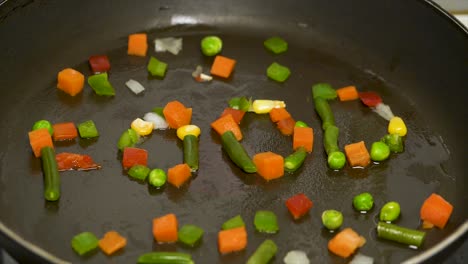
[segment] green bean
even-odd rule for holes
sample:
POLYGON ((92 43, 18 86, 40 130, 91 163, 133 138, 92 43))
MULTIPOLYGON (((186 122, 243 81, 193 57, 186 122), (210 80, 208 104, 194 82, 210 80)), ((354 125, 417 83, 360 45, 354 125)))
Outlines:
POLYGON ((400 205, 396 202, 392 201, 385 204, 382 208, 380 212, 380 220, 382 221, 386 221, 390 222, 395 220, 399 217, 400 213, 400 205))
POLYGON ((44 196, 47 201, 57 201, 60 197, 60 177, 56 160, 55 152, 53 148, 49 147, 43 147, 41 150, 41 154, 42 162, 44 177, 44 196))
POLYGON ((138 260, 137 261, 138 264, 194 264, 194 263, 190 254, 175 252, 151 252, 139 256, 138 260))
POLYGON ((406 228, 402 227, 396 225, 383 222, 379 222, 377 226, 377 234, 379 238, 381 238, 401 243, 414 246, 419 247, 421 246, 424 240, 426 233, 421 231, 406 228))
POLYGON ((397 134, 387 134, 380 140, 383 142, 388 145, 389 148, 391 152, 396 153, 400 153, 404 151, 404 146, 403 137, 397 134))
POLYGON ((299 147, 296 151, 284 159, 284 169, 289 172, 293 172, 297 170, 303 163, 307 155, 307 150, 303 147, 299 147))
POLYGON ((366 192, 355 196, 353 199, 353 205, 356 210, 361 211, 369 211, 373 206, 373 202, 374 204, 373 198, 371 194, 367 192, 366 192))
POLYGON ((199 166, 199 147, 198 140, 197 136, 191 135, 185 135, 183 141, 183 147, 184 163, 186 163, 190 167, 192 171, 194 171, 198 170, 199 166))
POLYGON ((135 179, 141 180, 145 180, 148 175, 150 171, 151 170, 147 167, 143 165, 134 165, 129 169, 128 174, 131 177, 135 179))
POLYGON ((222 46, 222 41, 219 37, 215 36, 207 36, 202 39, 201 44, 201 49, 203 54, 207 56, 213 56, 221 52, 222 46))
POLYGON ((248 173, 254 173, 258 170, 255 165, 241 144, 237 140, 234 135, 231 131, 227 131, 221 136, 223 148, 234 163, 243 170, 248 173))
POLYGON ((159 187, 163 186, 166 182, 167 178, 167 176, 164 170, 160 169, 156 168, 158 169, 153 169, 149 174, 149 179, 148 177, 149 184, 155 187, 159 187))
POLYGON ((51 123, 49 121, 45 120, 40 120, 36 122, 35 122, 32 128, 32 130, 36 130, 40 129, 45 128, 49 131, 49 134, 53 135, 53 127, 51 123))
POLYGON ((331 125, 324 131, 323 142, 326 153, 329 155, 334 152, 340 151, 339 150, 338 143, 337 145, 339 130, 337 126, 331 125))
POLYGON ((335 125, 335 122, 333 114, 327 100, 321 97, 316 97, 318 98, 314 98, 315 108, 322 121, 322 129, 325 130, 330 126, 335 125))
POLYGON ((334 99, 337 97, 337 93, 335 89, 333 89, 331 85, 326 83, 319 83, 312 86, 312 90, 313 98, 315 99, 320 97, 321 98, 328 100, 334 99))
POLYGON ((328 229, 333 230, 338 229, 343 223, 343 217, 342 213, 336 210, 326 210, 322 213, 322 217, 321 215, 323 225, 328 229))
POLYGON ((390 153, 390 149, 388 145, 383 142, 374 142, 371 147, 371 151, 370 156, 373 161, 383 161, 387 159, 389 157, 390 153))
POLYGON ((267 239, 260 245, 249 259, 248 258, 247 264, 267 264, 275 255, 278 249, 276 244, 271 240, 267 239))

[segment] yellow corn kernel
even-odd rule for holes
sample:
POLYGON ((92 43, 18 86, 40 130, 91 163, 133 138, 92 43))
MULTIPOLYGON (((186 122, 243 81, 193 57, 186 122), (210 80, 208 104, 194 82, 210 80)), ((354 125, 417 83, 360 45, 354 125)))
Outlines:
POLYGON ((154 126, 155 125, 151 122, 148 122, 143 120, 139 118, 136 118, 131 124, 131 128, 136 131, 139 135, 144 136, 151 134, 153 130, 154 126))
POLYGON ((193 135, 197 137, 200 135, 201 131, 199 127, 195 125, 184 125, 186 126, 179 127, 177 130, 177 135, 179 139, 183 140, 186 135, 193 135))
POLYGON ((407 129, 405 124, 403 120, 399 117, 394 116, 390 121, 388 127, 388 133, 391 134, 397 134, 400 136, 405 136, 407 133, 407 129))
POLYGON ((283 102, 285 101, 269 100, 254 100, 253 104, 252 105, 253 112, 257 113, 258 114, 263 114, 268 113, 274 108, 285 108, 286 106, 287 105, 283 102))

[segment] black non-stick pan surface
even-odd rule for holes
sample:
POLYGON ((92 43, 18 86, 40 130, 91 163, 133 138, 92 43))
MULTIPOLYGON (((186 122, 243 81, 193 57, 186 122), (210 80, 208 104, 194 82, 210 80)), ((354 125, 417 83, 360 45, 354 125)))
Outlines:
MULTIPOLYGON (((196 263, 243 263, 267 237, 280 246, 273 263, 280 263, 287 252, 294 249, 305 251, 313 263, 345 263, 349 261, 333 255, 327 249, 327 243, 334 235, 322 227, 320 216, 325 209, 341 210, 344 215, 344 227, 351 227, 368 240, 359 252, 374 257, 376 263, 398 263, 422 253, 432 254, 430 249, 463 232, 467 220, 466 137, 467 133, 465 99, 468 77, 468 39, 466 31, 430 3, 423 1, 203 1, 9 1, 3 5, 0 20, 0 106, 0 223, 26 241, 63 260, 75 263, 134 263, 140 254, 152 251, 175 251, 191 253, 196 263), (228 99, 237 96, 284 100, 291 115, 312 125, 315 135, 314 150, 300 170, 267 183, 256 174, 246 174, 232 164, 222 150, 219 137, 209 126, 227 105, 228 99), (364 169, 345 168, 339 171, 327 169, 319 120, 311 98, 311 85, 325 81, 337 88, 353 84, 361 91, 379 92, 395 114, 403 118, 408 127, 405 152, 379 164, 373 164, 364 169), (169 185, 159 190, 130 179, 122 169, 121 160, 116 144, 121 133, 130 126, 132 120, 172 100, 178 100, 193 109, 192 123, 201 127, 200 148, 200 169, 190 182, 179 189, 169 185), (58 202, 46 202, 43 197, 43 177, 40 159, 33 158, 27 135, 34 121, 46 118, 54 123, 94 120, 101 134, 97 140, 81 140, 55 144, 57 152, 73 152, 91 155, 102 166, 102 170, 60 173, 62 196, 58 202), (429 230, 424 245, 417 250, 378 239, 375 232, 380 206, 389 201, 399 201, 402 215, 395 223, 410 228, 420 227, 419 209, 423 201, 433 192, 439 193, 454 205, 454 212, 446 228, 429 230), (88 56, 106 53, 111 61, 110 81, 116 89, 116 96, 109 98, 96 96, 87 84, 81 94, 71 97, 56 89, 56 73, 70 66, 89 76, 88 56), (238 60, 234 74, 229 80, 216 79, 209 83, 196 83, 190 75, 198 64, 209 70, 213 59, 201 55, 199 44, 202 37, 211 34, 219 35, 225 43, 221 54, 238 60), (178 244, 158 245, 151 234, 152 218, 175 212, 180 224, 195 224, 206 230, 202 243, 192 249, 178 244), (91 231, 99 237, 109 230, 116 230, 128 239, 128 247, 110 258, 99 252, 81 258, 71 250, 70 239, 79 232, 91 231), (248 247, 245 251, 222 256, 217 251, 217 234, 223 221, 239 213, 245 219, 248 232, 248 247), (294 221, 285 207, 286 199, 302 191, 315 203, 309 214, 299 221, 294 221), (276 234, 257 233, 252 225, 255 211, 273 210, 278 216, 280 231, 276 234), (148 32, 150 48, 146 59, 126 55, 127 35, 137 32, 148 32), (177 56, 166 53, 155 53, 152 42, 156 37, 183 37, 183 51, 177 56), (269 80, 264 72, 273 61, 286 65, 291 69, 291 76, 283 85, 269 80), (375 206, 368 214, 360 214, 352 208, 352 196, 365 191, 374 194, 375 206), (149 78, 146 67, 150 55, 170 64, 165 79, 149 78), (270 36, 281 36, 289 42, 289 51, 275 56, 264 49, 263 41, 270 36), (135 96, 124 84, 129 78, 141 82, 147 89, 142 95, 135 96)), ((386 133, 387 122, 358 101, 345 102, 333 101, 331 105, 340 131, 339 146, 363 140, 368 147, 386 133)), ((291 138, 282 136, 267 116, 248 113, 242 122, 243 144, 250 155, 270 150, 285 156, 291 153, 291 138)), ((139 146, 149 151, 149 166, 165 169, 182 162, 182 145, 174 130, 154 131, 139 146)), ((25 255, 15 256, 27 263, 25 255)))

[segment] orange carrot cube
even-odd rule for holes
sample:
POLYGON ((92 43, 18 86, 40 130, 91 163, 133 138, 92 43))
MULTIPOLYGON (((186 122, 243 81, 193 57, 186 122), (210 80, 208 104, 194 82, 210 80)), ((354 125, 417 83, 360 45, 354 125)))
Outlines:
POLYGON ((358 166, 362 167, 366 167, 370 162, 370 156, 368 151, 363 140, 359 142, 347 145, 344 147, 347 159, 350 165, 350 166, 354 167, 358 166))
POLYGON ((28 134, 31 147, 36 158, 37 157, 41 157, 41 150, 42 148, 47 146, 53 148, 54 148, 51 136, 47 128, 41 128, 43 129, 34 130, 29 132, 28 134))
POLYGON ((221 231, 218 234, 218 244, 219 252, 223 254, 239 251, 245 249, 247 245, 247 233, 245 227, 239 227, 235 228, 221 231))
POLYGON ((217 56, 216 56, 211 69, 211 74, 220 77, 225 78, 229 78, 233 71, 236 63, 236 60, 235 60, 225 57, 219 55, 217 56))
POLYGON ((299 147, 303 147, 305 148, 307 152, 312 152, 313 146, 314 135, 313 134, 313 129, 310 127, 294 127, 293 142, 293 149, 295 150, 299 148, 299 147))
POLYGON ((101 249, 105 254, 110 255, 123 248, 126 246, 127 242, 126 238, 122 237, 118 232, 114 231, 110 231, 106 233, 105 232, 104 238, 100 239, 98 244, 101 249))
POLYGON ((180 164, 168 169, 168 179, 167 177, 168 182, 178 188, 186 182, 191 176, 191 170, 190 168, 187 164, 183 163, 185 164, 180 164))
POLYGON ((84 86, 84 75, 79 72, 75 70, 70 68, 66 68, 58 73, 57 80, 58 78, 57 88, 72 96, 74 96, 82 91, 84 86))
POLYGON ((282 156, 272 152, 265 152, 254 155, 253 160, 254 164, 256 165, 258 174, 268 181, 274 179, 282 177, 284 174, 284 159, 282 156))
POLYGON ((168 214, 161 217, 155 218, 153 220, 153 235, 155 240, 161 243, 167 243, 176 242, 178 239, 178 222, 176 216, 173 214, 168 214))
POLYGON ((148 47, 147 40, 147 34, 141 33, 139 34, 133 34, 129 35, 128 40, 128 52, 127 50, 128 55, 132 55, 144 57, 146 56, 148 47))

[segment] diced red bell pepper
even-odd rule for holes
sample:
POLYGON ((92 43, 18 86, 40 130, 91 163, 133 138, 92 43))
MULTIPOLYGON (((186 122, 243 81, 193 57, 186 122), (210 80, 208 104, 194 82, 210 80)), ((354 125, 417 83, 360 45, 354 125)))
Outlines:
POLYGON ((277 127, 283 135, 287 135, 288 136, 293 134, 295 125, 295 120, 291 117, 280 120, 276 123, 277 125, 277 127))
POLYGON ((359 97, 362 102, 363 103, 369 107, 374 107, 383 102, 382 98, 375 92, 359 92, 359 97))
POLYGON ((147 166, 148 153, 147 151, 143 149, 130 147, 126 147, 123 152, 123 156, 122 163, 124 169, 128 169, 135 165, 142 165, 147 166))
POLYGON ((101 166, 95 163, 91 157, 92 156, 72 153, 63 152, 56 155, 56 159, 59 171, 72 170, 86 170, 99 169, 101 166))
POLYGON ((110 63, 107 56, 105 55, 94 55, 96 56, 91 56, 89 59, 89 63, 93 73, 101 73, 108 72, 110 69, 110 63))
POLYGON ((241 124, 240 123, 243 118, 245 114, 245 112, 241 110, 235 109, 228 107, 227 109, 226 107, 220 117, 222 117, 226 115, 231 114, 234 120, 237 124, 241 124))
POLYGON ((286 205, 289 211, 295 219, 298 219, 304 215, 312 208, 313 204, 313 203, 305 194, 301 193, 291 197, 286 201, 286 205))

